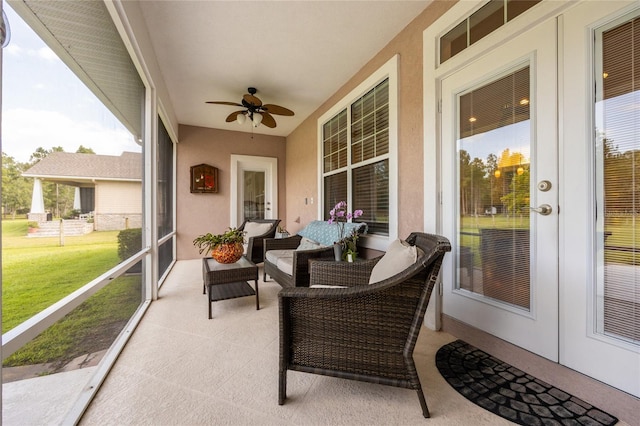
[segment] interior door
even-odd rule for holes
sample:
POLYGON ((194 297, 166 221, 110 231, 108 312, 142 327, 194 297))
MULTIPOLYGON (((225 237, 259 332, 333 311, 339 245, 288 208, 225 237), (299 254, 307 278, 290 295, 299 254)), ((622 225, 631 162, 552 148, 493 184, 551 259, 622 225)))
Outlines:
POLYGON ((443 271, 443 313, 552 360, 558 360, 558 244, 556 84, 556 21, 552 20, 506 42, 507 43, 441 80, 442 109, 442 221, 444 233, 450 236, 453 248, 443 271))
POLYGON ((232 155, 231 173, 232 177, 231 188, 232 199, 231 204, 232 208, 231 215, 237 222, 233 226, 238 226, 246 219, 274 219, 278 217, 277 194, 277 158, 236 155, 232 155))
POLYGON ((638 2, 584 2, 569 10, 563 17, 564 73, 563 77, 562 114, 566 118, 562 134, 563 172, 561 176, 561 228, 560 269, 561 290, 560 363, 640 397, 640 231, 638 199, 640 144, 640 10, 638 2))

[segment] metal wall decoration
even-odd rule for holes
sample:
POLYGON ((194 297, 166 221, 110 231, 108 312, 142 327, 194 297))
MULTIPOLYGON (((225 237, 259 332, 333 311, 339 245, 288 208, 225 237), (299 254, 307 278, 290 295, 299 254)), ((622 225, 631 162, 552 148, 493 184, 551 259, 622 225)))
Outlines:
POLYGON ((191 193, 217 193, 219 188, 218 175, 218 168, 205 164, 199 164, 201 165, 192 166, 190 170, 191 172, 191 176, 190 187, 191 193))

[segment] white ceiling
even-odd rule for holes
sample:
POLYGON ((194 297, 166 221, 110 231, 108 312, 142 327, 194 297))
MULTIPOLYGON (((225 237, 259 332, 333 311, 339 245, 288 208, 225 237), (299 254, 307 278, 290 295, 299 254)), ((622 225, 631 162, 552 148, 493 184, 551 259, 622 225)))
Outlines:
POLYGON ((226 123, 225 118, 240 107, 205 104, 209 100, 239 102, 250 86, 258 89, 256 95, 264 103, 276 104, 295 111, 294 117, 274 116, 278 125, 273 130, 261 125, 253 132, 272 135, 287 136, 362 67, 429 4, 431 0, 351 1, 188 1, 171 0, 167 1, 141 1, 140 5, 179 123, 184 124, 232 130, 251 131, 250 124, 226 123))

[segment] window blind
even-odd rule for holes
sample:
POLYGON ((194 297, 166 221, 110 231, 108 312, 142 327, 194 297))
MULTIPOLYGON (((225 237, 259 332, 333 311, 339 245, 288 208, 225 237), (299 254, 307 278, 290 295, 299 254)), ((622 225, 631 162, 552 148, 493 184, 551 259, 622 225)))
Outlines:
POLYGON ((494 80, 486 82, 459 96, 458 113, 458 188, 459 192, 457 250, 455 259, 457 267, 457 286, 488 297, 526 309, 530 309, 530 236, 528 207, 530 195, 529 168, 530 162, 529 153, 530 67, 526 65, 515 69, 494 80))
POLYGON ((388 78, 352 104, 351 109, 352 122, 351 127, 351 140, 352 164, 368 160, 387 153, 389 148, 389 113, 388 78))
POLYGON ((346 166, 347 162, 347 110, 344 109, 323 126, 323 146, 324 172, 330 172, 346 166))
POLYGON ((603 169, 596 174, 602 180, 599 184, 603 189, 603 200, 597 200, 598 204, 603 206, 603 214, 597 219, 604 222, 603 244, 604 282, 599 284, 603 294, 602 305, 598 306, 598 324, 602 325, 600 332, 640 344, 640 276, 638 272, 640 265, 640 227, 637 221, 640 216, 640 108, 640 18, 636 17, 614 28, 602 32, 602 74, 597 80, 602 89, 596 107, 598 114, 596 121, 600 145, 595 148, 601 150, 602 163, 597 166, 603 169))
POLYGON ((441 37, 439 41, 440 53, 440 63, 444 62, 491 33, 534 6, 542 0, 489 0, 487 3, 453 28, 441 37))
POLYGON ((373 233, 381 235, 388 235, 389 229, 389 164, 388 159, 375 163, 359 167, 354 169, 352 182, 353 202, 355 208, 363 210, 363 215, 354 221, 367 223, 369 233, 373 233))
POLYGON ((338 202, 347 200, 347 173, 345 172, 335 174, 324 177, 324 219, 327 220, 330 218, 329 212, 338 202))

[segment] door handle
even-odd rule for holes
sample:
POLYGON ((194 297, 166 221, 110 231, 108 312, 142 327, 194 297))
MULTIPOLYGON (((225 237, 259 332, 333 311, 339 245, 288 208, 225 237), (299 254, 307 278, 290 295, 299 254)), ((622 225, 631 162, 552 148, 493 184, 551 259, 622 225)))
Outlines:
POLYGON ((538 207, 531 207, 529 208, 530 210, 538 213, 544 216, 550 215, 552 212, 552 207, 548 204, 543 204, 538 207))

